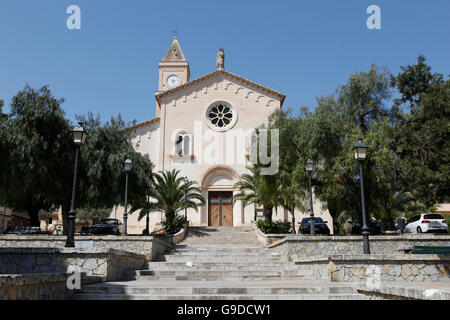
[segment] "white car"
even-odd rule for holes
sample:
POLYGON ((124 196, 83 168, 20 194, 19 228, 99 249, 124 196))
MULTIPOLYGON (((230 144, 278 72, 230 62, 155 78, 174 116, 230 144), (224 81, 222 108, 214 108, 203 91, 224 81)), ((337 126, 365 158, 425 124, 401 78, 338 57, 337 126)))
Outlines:
POLYGON ((439 214, 433 213, 424 214, 416 215, 410 218, 407 223, 405 228, 405 232, 410 233, 418 233, 435 232, 448 233, 448 225, 445 219, 439 214))

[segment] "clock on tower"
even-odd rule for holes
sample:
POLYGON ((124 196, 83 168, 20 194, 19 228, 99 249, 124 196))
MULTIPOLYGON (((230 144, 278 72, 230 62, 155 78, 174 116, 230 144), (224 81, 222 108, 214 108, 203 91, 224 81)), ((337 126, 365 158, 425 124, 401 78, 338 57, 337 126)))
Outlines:
POLYGON ((159 64, 159 84, 158 93, 172 89, 188 82, 190 75, 189 63, 185 58, 177 38, 176 36, 166 54, 159 64))

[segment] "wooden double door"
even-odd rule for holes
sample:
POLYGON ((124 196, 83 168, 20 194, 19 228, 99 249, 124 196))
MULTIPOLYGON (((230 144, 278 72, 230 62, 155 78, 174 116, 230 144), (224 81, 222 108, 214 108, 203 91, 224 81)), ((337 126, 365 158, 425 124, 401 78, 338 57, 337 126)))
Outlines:
POLYGON ((219 191, 215 192, 209 192, 208 197, 208 226, 233 226, 233 209, 232 200, 233 192, 223 191, 219 191))

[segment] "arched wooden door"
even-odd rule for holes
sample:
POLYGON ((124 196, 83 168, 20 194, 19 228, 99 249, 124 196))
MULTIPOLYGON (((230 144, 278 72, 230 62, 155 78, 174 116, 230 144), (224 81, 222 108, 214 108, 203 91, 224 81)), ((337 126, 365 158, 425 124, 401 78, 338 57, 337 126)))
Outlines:
POLYGON ((208 209, 209 214, 208 225, 211 226, 233 226, 233 212, 232 199, 233 191, 216 191, 214 192, 209 192, 208 209))

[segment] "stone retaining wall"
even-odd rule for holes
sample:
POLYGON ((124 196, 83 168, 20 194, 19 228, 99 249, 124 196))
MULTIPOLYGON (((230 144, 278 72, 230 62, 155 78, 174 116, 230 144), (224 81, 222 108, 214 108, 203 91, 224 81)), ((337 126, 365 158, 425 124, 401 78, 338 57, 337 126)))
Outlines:
MULTIPOLYGON (((89 249, 95 252, 103 252, 109 249, 114 249, 138 254, 142 254, 146 256, 147 260, 152 261, 157 260, 159 256, 172 249, 171 245, 153 236, 142 237, 130 236, 75 236, 75 244, 77 248, 89 249)), ((28 236, 8 235, 0 236, 0 248, 65 248, 66 236, 26 235, 28 236)))
MULTIPOLYGON (((358 255, 363 253, 363 247, 362 236, 324 236, 284 235, 283 239, 274 242, 268 245, 269 248, 273 248, 290 260, 303 257, 341 255, 341 254, 358 255)), ((422 235, 410 234, 409 235, 375 236, 370 236, 370 246, 372 254, 380 254, 384 255, 391 254, 398 254, 402 253, 400 250, 409 248, 414 245, 423 246, 450 246, 450 235, 438 235, 426 234, 422 235)))
POLYGON ((261 242, 266 246, 268 246, 272 244, 282 240, 283 239, 287 236, 289 235, 285 234, 264 234, 260 229, 255 226, 255 232, 258 239, 261 242))
POLYGON ((63 274, 26 274, 24 275, 0 275, 0 300, 59 300, 66 299, 71 295, 67 288, 66 283, 67 276, 63 274))
POLYGON ((400 285, 396 284, 388 284, 386 285, 382 284, 376 287, 363 285, 357 286, 357 291, 362 294, 366 295, 371 300, 450 300, 450 289, 435 286, 431 287, 426 286, 422 287, 405 284, 400 285))
POLYGON ((61 274, 77 272, 84 272, 89 276, 97 276, 102 278, 107 281, 118 281, 122 280, 128 270, 136 270, 145 268, 146 260, 145 256, 128 252, 111 249, 101 251, 89 249, 79 249, 67 248, 63 249, 35 248, 0 248, 0 274, 43 274, 54 273, 61 274))
POLYGON ((181 229, 178 233, 174 235, 173 240, 173 244, 177 244, 183 241, 185 238, 188 232, 189 228, 189 221, 187 221, 183 229, 181 229))
POLYGON ((295 259, 294 262, 302 269, 312 270, 315 278, 319 280, 324 280, 338 282, 367 282, 375 285, 385 282, 450 282, 450 255, 419 255, 404 254, 400 255, 334 255, 326 257, 314 257, 295 259))

